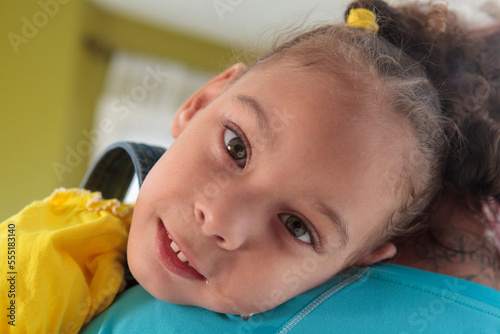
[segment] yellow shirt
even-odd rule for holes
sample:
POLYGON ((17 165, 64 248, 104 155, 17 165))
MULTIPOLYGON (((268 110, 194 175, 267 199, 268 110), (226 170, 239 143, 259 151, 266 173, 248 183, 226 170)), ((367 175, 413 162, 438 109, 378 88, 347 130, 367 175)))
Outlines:
POLYGON ((2 275, 0 281, 0 333, 75 333, 95 316, 109 306, 117 294, 124 286, 124 265, 126 257, 126 246, 133 208, 116 200, 103 200, 100 194, 78 189, 59 189, 43 201, 33 203, 0 225, 0 266, 2 275))

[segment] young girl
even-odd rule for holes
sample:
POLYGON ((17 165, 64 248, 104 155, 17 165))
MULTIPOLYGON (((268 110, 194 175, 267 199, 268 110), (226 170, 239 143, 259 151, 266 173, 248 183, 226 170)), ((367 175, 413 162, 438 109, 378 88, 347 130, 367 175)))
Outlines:
MULTIPOLYGON (((484 183, 462 176, 460 164, 483 165, 474 154, 474 137, 467 136, 479 112, 456 98, 465 96, 470 86, 453 76, 458 73, 449 59, 447 20, 429 17, 415 10, 395 10, 380 1, 358 1, 349 6, 346 25, 323 26, 304 33, 279 46, 249 68, 241 64, 234 65, 209 82, 180 107, 171 129, 176 141, 150 171, 141 188, 135 207, 127 247, 128 267, 140 285, 126 291, 117 302, 86 328, 87 333, 99 331, 239 332, 312 331, 341 329, 340 320, 362 318, 366 324, 389 317, 405 316, 414 323, 420 318, 399 311, 373 313, 373 306, 359 298, 359 290, 366 297, 388 298, 387 293, 397 291, 403 296, 432 289, 422 303, 431 303, 440 293, 449 312, 458 315, 473 311, 487 329, 499 327, 500 305, 490 300, 475 300, 474 293, 461 292, 449 298, 438 285, 422 287, 423 282, 394 284, 395 271, 364 267, 393 257, 397 251, 390 239, 419 227, 425 209, 445 184, 473 191, 475 195, 499 197, 497 163, 472 175, 484 183), (354 289, 365 281, 368 288, 377 277, 386 284, 367 291, 354 289), (340 290, 352 292, 352 300, 330 298, 340 290), (325 313, 342 315, 322 324, 325 313), (354 309, 361 304, 367 316, 354 309)), ((101 268, 95 276, 94 259, 108 259, 113 267, 124 253, 118 233, 108 233, 115 245, 78 260, 88 286, 90 298, 80 291, 75 300, 60 304, 56 320, 38 322, 32 331, 73 332, 108 305, 120 286, 116 267, 107 274, 101 268)), ((52 215, 57 216, 69 205, 84 223, 103 217, 123 235, 131 209, 82 191, 58 191, 44 203, 52 215)), ((16 245, 22 246, 21 225, 28 215, 22 213, 1 225, 15 227, 16 245)), ((30 309, 26 302, 15 316, 16 324, 26 326, 19 318, 30 309)), ((406 298, 402 309, 417 309, 411 298, 406 298)), ((495 127, 485 115, 476 120, 495 127)), ((495 162, 499 160, 496 147, 491 153, 495 162)), ((29 259, 18 257, 19 266, 29 259)), ((469 289, 483 293, 482 286, 469 289)), ((25 279, 20 272, 13 279, 25 279)), ((105 241, 90 250, 107 245, 105 241)), ((19 301, 24 292, 17 290, 19 301)))

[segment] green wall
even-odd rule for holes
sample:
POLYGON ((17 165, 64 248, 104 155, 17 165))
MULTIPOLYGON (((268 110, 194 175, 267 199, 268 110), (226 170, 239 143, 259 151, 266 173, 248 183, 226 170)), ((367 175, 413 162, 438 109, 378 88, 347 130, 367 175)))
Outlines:
POLYGON ((2 2, 0 13, 0 62, 0 82, 2 123, 0 133, 0 221, 15 213, 31 201, 44 198, 56 187, 73 187, 78 185, 88 165, 87 152, 89 141, 81 131, 90 131, 95 104, 102 86, 110 54, 117 48, 180 61, 203 70, 217 72, 226 66, 234 53, 226 46, 213 44, 197 38, 111 14, 83 0, 58 0, 24 1, 8 0, 2 2))

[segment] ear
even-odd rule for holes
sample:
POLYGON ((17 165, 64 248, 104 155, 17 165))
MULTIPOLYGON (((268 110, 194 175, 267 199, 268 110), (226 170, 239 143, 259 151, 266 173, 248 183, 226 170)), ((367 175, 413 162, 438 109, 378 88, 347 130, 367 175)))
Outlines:
POLYGON ((171 131, 174 138, 177 138, 197 112, 205 107, 216 98, 225 91, 229 84, 242 75, 247 69, 245 65, 241 63, 237 63, 215 77, 196 92, 180 107, 175 116, 171 127, 171 131))
POLYGON ((396 246, 392 243, 384 243, 384 244, 369 252, 363 255, 355 264, 358 265, 370 265, 394 257, 397 251, 396 246))

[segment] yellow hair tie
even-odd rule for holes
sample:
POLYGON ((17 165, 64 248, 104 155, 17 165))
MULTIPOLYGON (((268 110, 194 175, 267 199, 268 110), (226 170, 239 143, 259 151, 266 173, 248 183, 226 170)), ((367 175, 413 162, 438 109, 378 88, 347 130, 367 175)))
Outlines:
POLYGON ((361 8, 351 9, 347 18, 346 22, 346 26, 358 28, 366 30, 374 34, 379 30, 379 26, 376 22, 376 15, 371 11, 367 9, 361 8))

